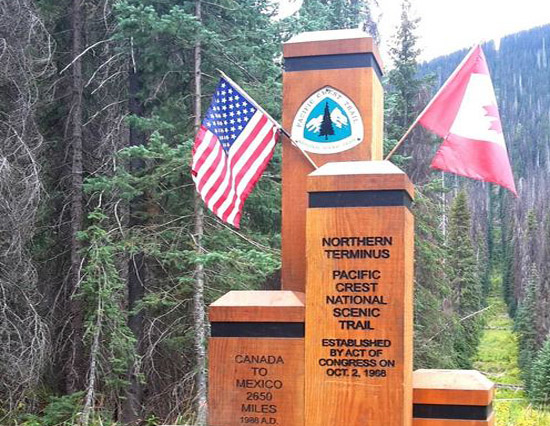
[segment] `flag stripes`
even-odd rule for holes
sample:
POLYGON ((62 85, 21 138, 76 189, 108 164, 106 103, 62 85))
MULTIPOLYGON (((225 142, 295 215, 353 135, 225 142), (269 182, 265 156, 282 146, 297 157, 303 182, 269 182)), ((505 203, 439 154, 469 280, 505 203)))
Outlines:
POLYGON ((241 217, 242 206, 266 167, 273 154, 276 141, 277 133, 273 123, 261 112, 255 111, 242 131, 235 139, 228 150, 224 149, 217 135, 203 124, 198 132, 193 150, 193 178, 198 192, 210 210, 224 221, 238 227, 241 217))

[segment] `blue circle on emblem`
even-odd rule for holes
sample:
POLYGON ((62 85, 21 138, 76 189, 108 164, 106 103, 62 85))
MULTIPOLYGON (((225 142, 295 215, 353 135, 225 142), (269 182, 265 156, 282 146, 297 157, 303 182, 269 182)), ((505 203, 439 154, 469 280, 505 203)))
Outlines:
POLYGON ((327 96, 317 104, 311 111, 307 118, 305 123, 303 136, 308 140, 321 143, 328 143, 340 141, 351 136, 351 130, 350 119, 345 111, 339 104, 327 96))

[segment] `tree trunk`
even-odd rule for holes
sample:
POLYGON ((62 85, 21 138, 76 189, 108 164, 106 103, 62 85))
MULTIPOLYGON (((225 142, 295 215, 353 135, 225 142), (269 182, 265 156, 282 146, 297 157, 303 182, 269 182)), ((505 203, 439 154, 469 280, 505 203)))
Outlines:
MULTIPOLYGON (((128 384, 125 394, 125 398, 122 408, 122 423, 127 424, 137 424, 141 421, 143 392, 142 386, 139 380, 138 362, 137 358, 130 367, 127 376, 128 384)), ((140 252, 131 256, 129 260, 127 284, 128 298, 128 310, 132 312, 144 295, 145 289, 144 283, 146 278, 144 254, 140 252)), ((132 54, 129 72, 129 113, 139 117, 143 116, 143 106, 139 98, 139 93, 141 89, 141 82, 139 73, 136 68, 136 55, 132 54)), ((139 214, 144 210, 145 196, 140 196, 131 200, 129 208, 129 229, 143 225, 144 221, 139 214)), ((143 327, 143 314, 141 310, 128 317, 128 325, 136 340, 136 355, 139 356, 143 327)), ((145 134, 134 126, 130 126, 129 133, 129 146, 136 146, 146 144, 145 134)), ((130 166, 132 172, 142 169, 145 165, 142 159, 132 159, 130 166)))
MULTIPOLYGON (((196 411, 197 415, 196 424, 201 426, 206 425, 207 415, 207 406, 206 361, 206 343, 207 327, 205 311, 204 292, 205 279, 204 266, 200 260, 196 266, 195 271, 194 294, 194 317, 195 341, 194 341, 196 356, 196 411)), ((201 123, 201 41, 197 40, 194 50, 194 68, 195 82, 194 105, 194 120, 195 134, 199 130, 201 123)), ((195 194, 195 215, 194 231, 195 237, 196 249, 199 254, 204 253, 202 242, 204 231, 204 213, 202 201, 199 195, 195 194)), ((195 14, 198 20, 201 21, 201 0, 196 0, 195 5, 195 14)))
MULTIPOLYGON (((83 310, 80 301, 75 297, 78 287, 80 277, 81 257, 81 243, 77 237, 83 226, 83 195, 82 188, 83 184, 82 131, 82 95, 83 91, 82 72, 82 63, 79 57, 72 66, 72 98, 70 119, 71 123, 71 143, 72 151, 70 221, 71 232, 70 251, 70 267, 68 285, 68 301, 70 308, 70 328, 71 332, 70 341, 70 353, 68 359, 68 366, 66 388, 67 393, 73 393, 83 388, 85 374, 84 367, 83 323, 83 310)), ((71 52, 71 61, 81 53, 81 45, 83 22, 83 7, 80 0, 73 0, 71 14, 72 45, 71 52)))

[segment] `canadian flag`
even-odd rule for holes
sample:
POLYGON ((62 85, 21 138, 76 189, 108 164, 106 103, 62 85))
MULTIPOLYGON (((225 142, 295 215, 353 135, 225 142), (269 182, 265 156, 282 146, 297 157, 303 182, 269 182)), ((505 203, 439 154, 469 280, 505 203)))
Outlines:
POLYGON ((495 95, 485 56, 480 45, 473 48, 421 114, 417 120, 426 128, 445 139, 431 163, 432 167, 467 177, 498 184, 517 194, 503 134, 495 95))

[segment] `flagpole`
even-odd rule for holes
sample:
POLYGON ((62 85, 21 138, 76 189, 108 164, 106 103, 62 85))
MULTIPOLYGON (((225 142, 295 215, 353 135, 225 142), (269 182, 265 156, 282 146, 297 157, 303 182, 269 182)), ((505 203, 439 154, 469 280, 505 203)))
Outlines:
POLYGON ((413 129, 420 120, 421 116, 421 114, 413 123, 408 129, 406 132, 392 149, 388 154, 385 159, 385 161, 388 161, 395 152, 403 143, 407 137, 412 131, 413 129))
POLYGON ((475 44, 469 52, 465 57, 459 64, 441 87, 422 111, 398 142, 394 147, 388 154, 385 159, 387 162, 395 152, 403 143, 407 137, 413 129, 419 122, 425 113, 432 105, 440 94, 446 87, 448 84, 456 75, 462 68, 462 67, 466 62, 472 55, 479 44, 475 44))
POLYGON ((243 97, 244 97, 251 103, 260 111, 265 114, 272 123, 280 129, 283 134, 287 137, 293 146, 299 149, 313 167, 314 167, 317 171, 318 167, 308 154, 294 141, 288 131, 285 130, 276 120, 272 118, 270 114, 268 113, 259 105, 235 82, 222 71, 223 70, 218 69, 218 71, 222 76, 225 79, 239 91, 243 97))

